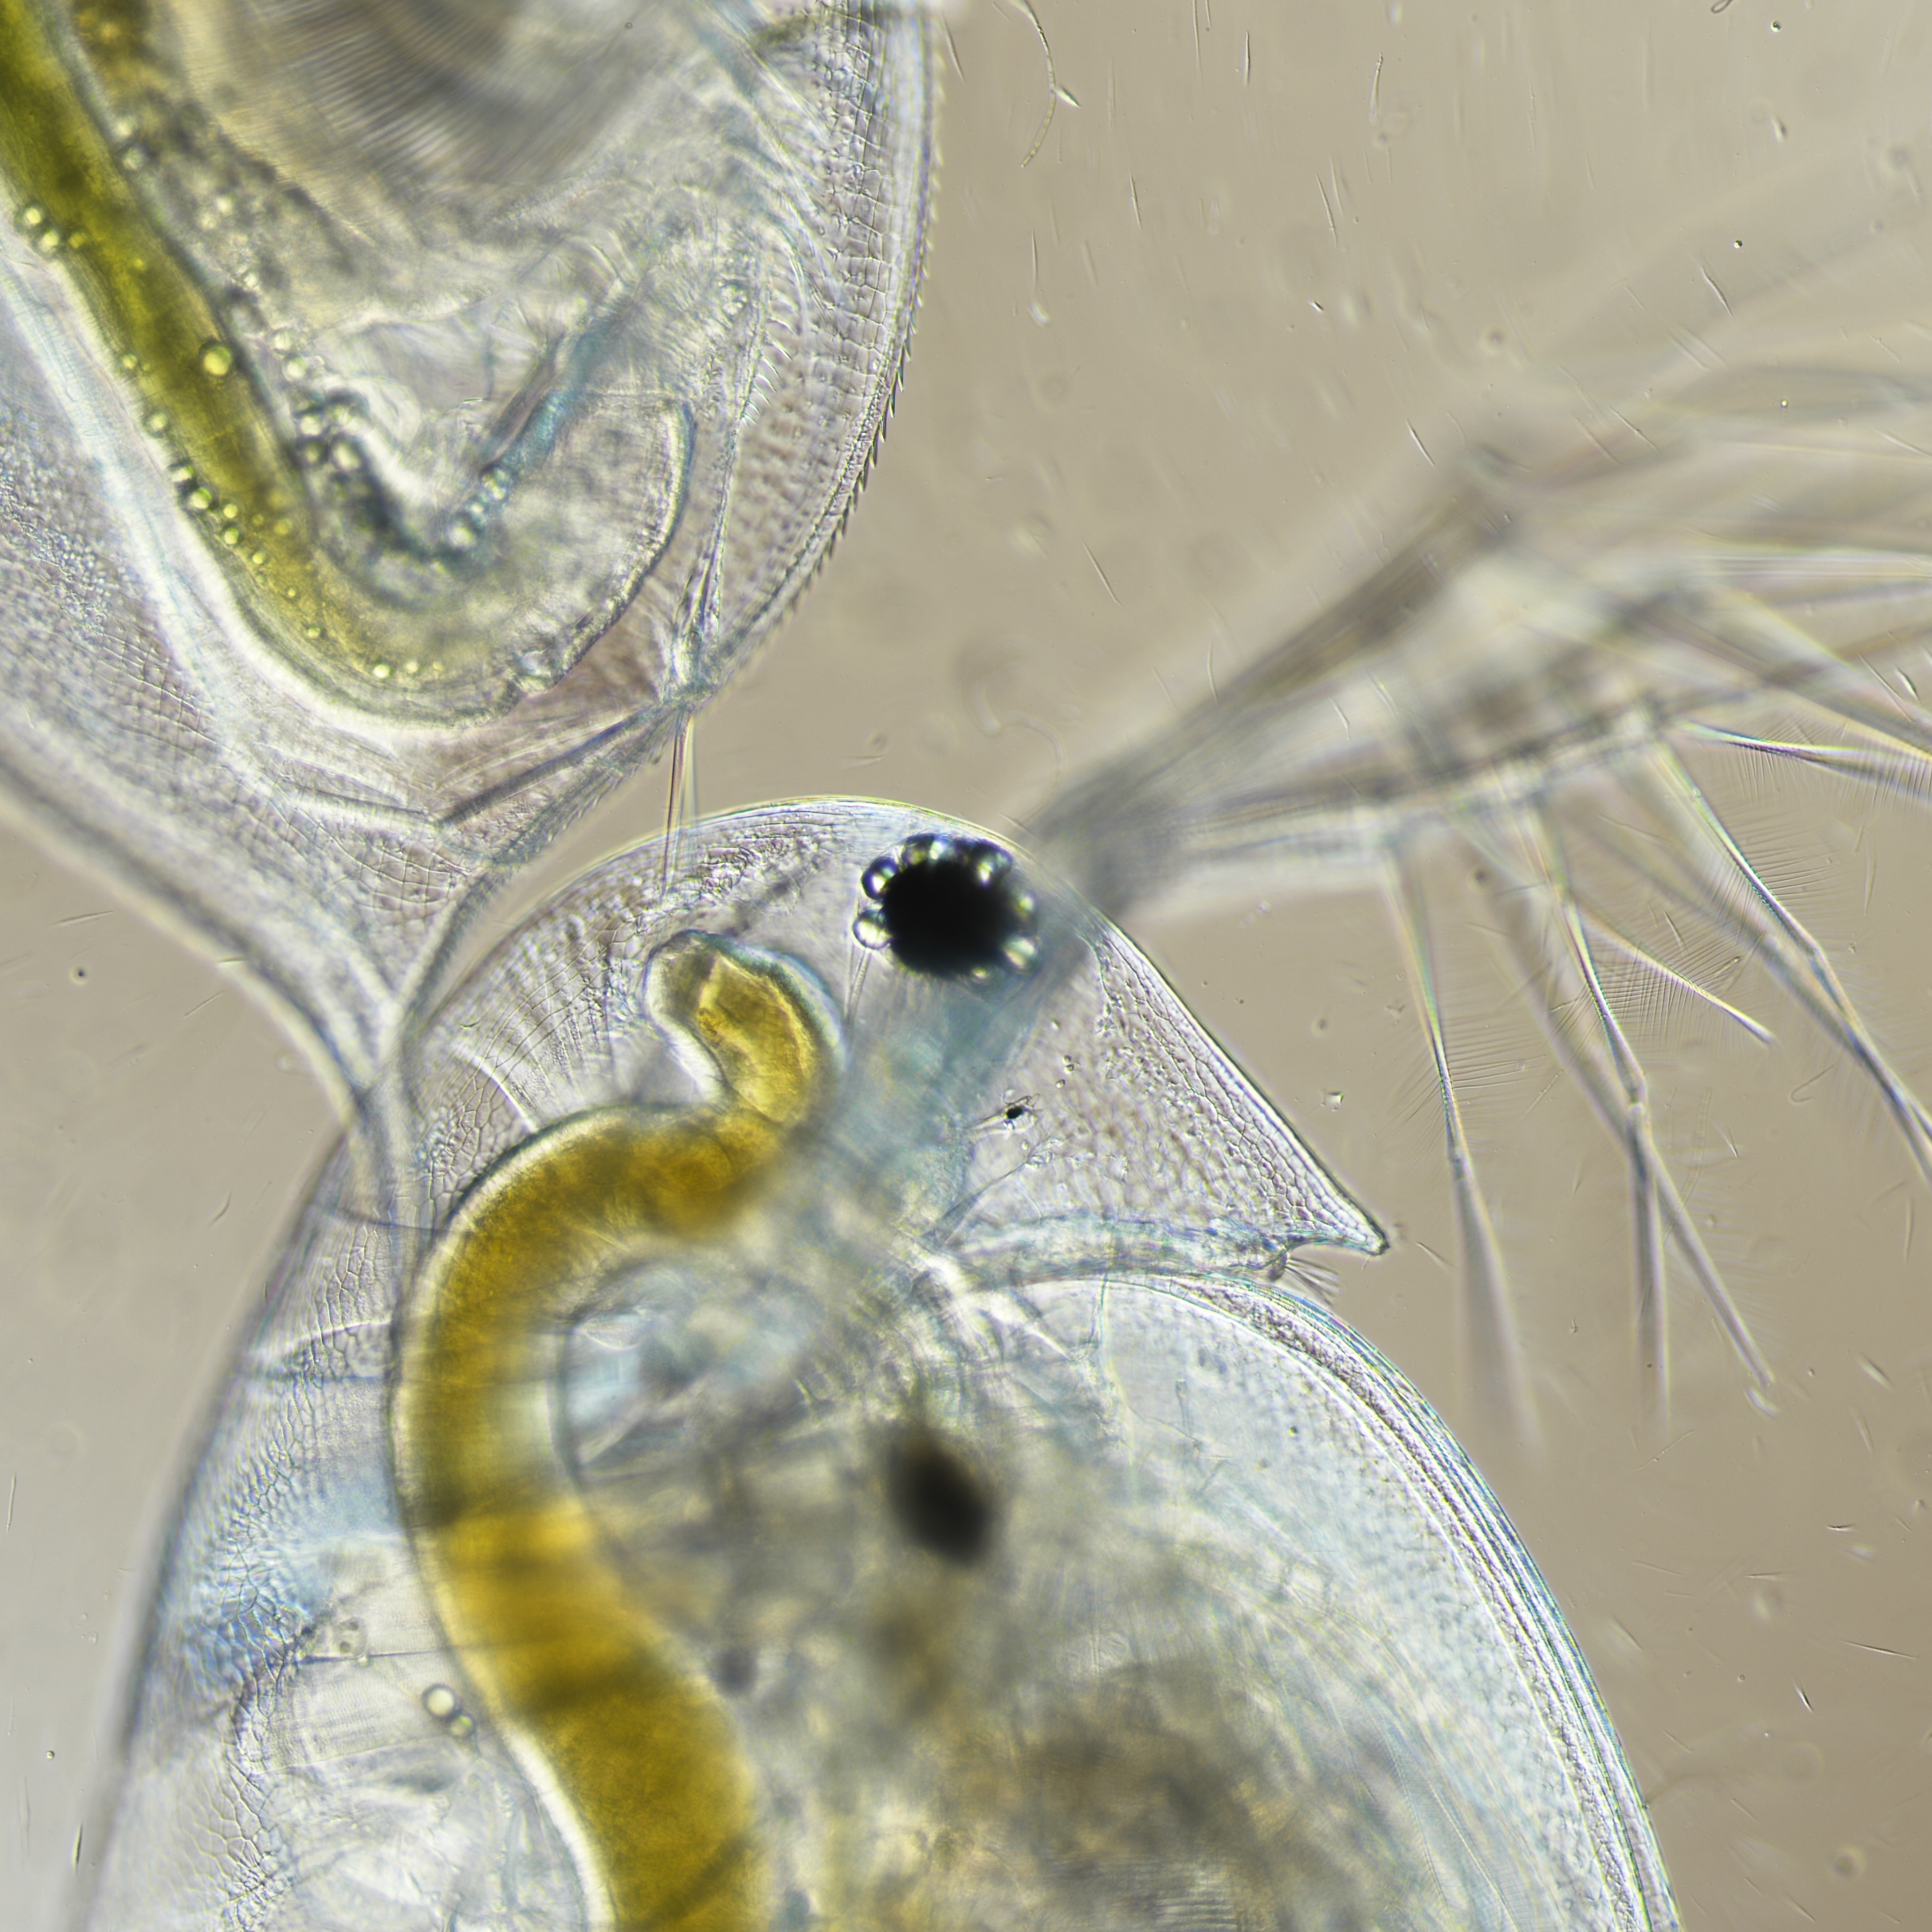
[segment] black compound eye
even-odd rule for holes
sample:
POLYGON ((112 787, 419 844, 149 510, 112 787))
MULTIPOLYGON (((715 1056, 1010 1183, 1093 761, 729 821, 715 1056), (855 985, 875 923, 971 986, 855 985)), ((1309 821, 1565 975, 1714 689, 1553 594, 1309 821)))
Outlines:
POLYGON ((941 977, 984 980, 999 971, 1024 972, 1037 956, 1035 898, 1019 881, 1011 854, 987 841, 930 834, 914 837, 867 869, 861 882, 868 902, 854 924, 854 936, 868 948, 888 950, 908 970, 941 977))
POLYGON ((894 1518, 909 1541, 953 1564, 970 1567, 984 1554, 992 1539, 996 1515, 994 1498, 980 1475, 960 1454, 940 1437, 921 1428, 909 1432, 891 1445, 886 1467, 886 1500, 894 1518))

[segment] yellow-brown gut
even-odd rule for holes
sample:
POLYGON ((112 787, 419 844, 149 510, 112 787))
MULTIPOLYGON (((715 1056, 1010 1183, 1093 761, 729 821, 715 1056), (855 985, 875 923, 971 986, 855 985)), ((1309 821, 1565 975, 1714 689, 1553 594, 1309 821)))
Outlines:
POLYGON ((753 1932, 768 1919, 750 1775, 721 1702, 638 1602, 560 1452, 554 1403, 560 1349, 571 1325, 621 1269, 724 1231, 750 1207, 787 1145, 823 1104, 836 1060, 836 1043, 806 990, 783 967, 725 942, 690 935, 662 948, 652 964, 650 988, 658 1015, 716 1069, 718 1097, 687 1110, 616 1105, 573 1117, 527 1141, 485 1176, 461 1204, 406 1301, 391 1433, 402 1509, 445 1636, 476 1697, 544 1796, 577 1860, 592 1924, 618 1932, 673 1926, 694 1932, 753 1932))

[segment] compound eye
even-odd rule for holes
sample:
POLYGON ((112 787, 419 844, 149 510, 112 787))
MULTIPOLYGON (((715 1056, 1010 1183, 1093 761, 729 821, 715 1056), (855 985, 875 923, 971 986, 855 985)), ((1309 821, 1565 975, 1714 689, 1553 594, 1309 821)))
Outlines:
POLYGON ((1020 881, 1011 854, 988 841, 923 833, 866 868, 861 883, 868 903, 854 923, 854 937, 869 948, 888 950, 905 969, 938 977, 984 981, 1000 972, 1023 973, 1038 957, 1035 897, 1020 881))

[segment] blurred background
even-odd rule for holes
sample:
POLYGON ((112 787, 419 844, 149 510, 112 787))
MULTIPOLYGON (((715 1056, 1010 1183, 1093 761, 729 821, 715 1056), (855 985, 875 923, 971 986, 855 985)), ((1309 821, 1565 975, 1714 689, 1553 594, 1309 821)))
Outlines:
MULTIPOLYGON (((760 662, 700 725, 693 768, 702 811, 805 793, 862 793, 931 804, 1011 834, 1064 775, 1173 717, 1374 562, 1533 365, 1644 265, 1744 194, 1753 248, 1816 249, 1831 228, 1830 171, 1859 152, 1932 158, 1932 26, 1909 0, 969 0, 945 17, 944 159, 929 286, 906 388, 880 465, 830 564, 760 662)), ((1186 999, 1396 1238, 1388 1257, 1340 1264, 1337 1308, 1419 1383, 1483 1464, 1573 1622, 1650 1802, 1689 1928, 1922 1925, 1932 1875, 1932 1297, 1925 1286, 1932 1192, 1841 1056, 1747 961, 1727 992, 1777 1033, 1769 1049, 1692 1027, 1654 1034, 1680 1180, 1777 1376, 1758 1400, 1710 1321, 1679 1287, 1668 1428, 1643 1421, 1634 1363, 1628 1209, 1620 1154, 1571 1088, 1476 927, 1440 931, 1451 1035, 1514 1285, 1543 1440, 1512 1452, 1464 1385, 1439 1106, 1402 946, 1376 893, 1247 901, 1133 929, 1186 999)), ((2 1896, 29 1901, 23 1926, 59 1922, 160 1533, 293 1205, 336 1130, 328 1094, 226 967, 190 953, 19 830, 0 837, 0 1489, 2 1896)), ((1722 802, 1746 846, 1803 915, 1908 1074, 1932 1062, 1932 820, 1836 780, 1742 774, 1722 802)), ((662 825, 666 778, 646 772, 493 909, 479 948, 572 871, 662 825)), ((1686 243, 1681 310, 1642 318, 1659 344, 1715 316, 1727 296, 1686 243)))

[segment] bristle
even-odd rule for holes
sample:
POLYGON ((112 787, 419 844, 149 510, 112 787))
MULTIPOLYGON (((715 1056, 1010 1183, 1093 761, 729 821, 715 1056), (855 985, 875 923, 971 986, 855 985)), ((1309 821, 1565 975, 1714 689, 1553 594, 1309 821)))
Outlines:
POLYGON ((1399 849, 1393 862, 1396 878, 1393 910, 1405 943, 1429 1039, 1443 1112, 1447 1160, 1455 1208, 1462 1265, 1459 1280, 1470 1372, 1486 1409, 1520 1443, 1533 1444, 1537 1431, 1515 1329, 1504 1261, 1471 1152, 1453 1076, 1437 994, 1425 899, 1412 854, 1399 849))
POLYGON ((1742 851, 1689 772, 1666 747, 1655 761, 1659 802, 1679 831, 1681 854, 1688 861, 1702 860, 1705 879, 1714 888, 1706 893, 1707 909, 1747 937, 1796 996, 1873 1081, 1922 1172, 1932 1179, 1932 1119, 1868 1030, 1818 940, 1773 892, 1742 851))

